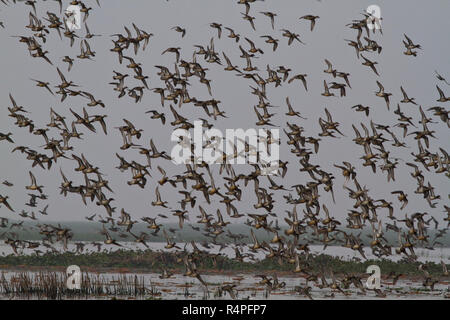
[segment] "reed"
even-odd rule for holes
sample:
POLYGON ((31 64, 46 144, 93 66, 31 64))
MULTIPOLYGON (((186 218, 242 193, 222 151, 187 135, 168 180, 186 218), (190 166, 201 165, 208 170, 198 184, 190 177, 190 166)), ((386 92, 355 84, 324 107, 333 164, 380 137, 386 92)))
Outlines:
POLYGON ((96 297, 127 297, 142 298, 149 293, 151 296, 158 295, 158 291, 154 285, 150 283, 150 291, 146 286, 144 276, 140 277, 136 275, 125 275, 113 276, 107 279, 98 275, 90 275, 86 273, 82 274, 80 289, 68 289, 66 284, 67 282, 67 275, 62 272, 46 272, 42 271, 37 273, 19 272, 12 275, 8 275, 3 271, 0 278, 0 294, 9 298, 24 299, 45 299, 52 300, 75 299, 84 299, 96 297))

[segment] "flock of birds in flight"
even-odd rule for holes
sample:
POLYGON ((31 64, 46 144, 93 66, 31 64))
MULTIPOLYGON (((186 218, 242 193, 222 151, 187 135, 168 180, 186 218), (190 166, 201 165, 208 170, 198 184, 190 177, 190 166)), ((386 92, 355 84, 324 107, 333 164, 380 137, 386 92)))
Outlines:
MULTIPOLYGON (((362 165, 377 174, 386 174, 388 183, 395 180, 395 171, 400 162, 389 154, 395 148, 401 149, 414 144, 415 150, 404 164, 410 167, 412 180, 418 185, 413 193, 427 203, 434 213, 418 212, 407 214, 409 194, 404 190, 391 190, 392 197, 401 204, 400 213, 395 214, 393 204, 389 199, 374 199, 368 188, 360 183, 355 166, 350 162, 336 163, 329 170, 314 163, 322 140, 344 137, 341 124, 333 120, 331 112, 326 108, 318 120, 321 131, 316 135, 307 132, 300 124, 304 118, 286 97, 285 125, 277 121, 284 134, 283 139, 265 138, 265 144, 287 143, 298 163, 279 160, 278 175, 263 175, 266 164, 253 164, 251 173, 235 172, 236 167, 223 162, 218 170, 225 183, 219 187, 213 167, 205 163, 184 165, 182 173, 170 176, 163 168, 172 158, 151 140, 148 147, 136 143, 143 137, 143 130, 137 128, 129 119, 123 119, 123 125, 113 129, 120 130, 124 143, 117 152, 118 170, 129 173, 129 187, 148 188, 148 179, 157 181, 151 206, 166 212, 142 218, 150 232, 137 235, 132 231, 136 222, 124 207, 117 215, 111 188, 100 167, 93 165, 84 154, 77 154, 70 142, 74 139, 86 139, 100 129, 107 135, 109 128, 106 115, 93 110, 108 110, 107 106, 91 92, 69 80, 71 71, 78 60, 95 58, 95 37, 106 36, 91 33, 86 22, 94 8, 79 0, 69 4, 81 6, 85 34, 69 28, 62 1, 58 0, 60 14, 47 11, 45 15, 39 15, 39 1, 21 1, 30 8, 29 24, 24 27, 32 34, 16 36, 32 58, 41 58, 54 69, 56 62, 45 48, 49 37, 55 33, 62 40, 67 37, 70 47, 79 42, 81 54, 61 58, 68 67, 55 66, 60 83, 31 79, 37 86, 47 90, 53 96, 59 95, 61 102, 79 97, 87 100, 81 111, 50 108, 50 119, 47 125, 37 128, 26 107, 20 105, 20 97, 10 94, 9 117, 15 120, 14 125, 42 138, 45 144, 40 150, 29 146, 14 146, 12 153, 20 152, 31 163, 28 206, 35 209, 39 201, 48 199, 44 185, 40 185, 35 175, 37 168, 54 171, 57 161, 61 177, 60 193, 64 196, 78 195, 85 205, 90 201, 105 210, 105 217, 95 220, 96 214, 85 218, 90 221, 100 221, 103 226, 104 243, 92 242, 97 246, 121 246, 114 233, 121 237, 132 236, 136 242, 148 248, 146 241, 162 232, 167 241, 166 250, 174 249, 186 268, 186 275, 198 278, 204 284, 197 267, 207 250, 200 250, 194 241, 182 250, 170 235, 177 230, 166 230, 162 223, 170 214, 178 218, 180 230, 199 213, 198 219, 190 227, 208 237, 213 244, 233 247, 237 262, 253 258, 253 253, 264 252, 267 257, 277 258, 279 262, 292 264, 294 272, 301 273, 320 286, 320 271, 310 268, 308 262, 310 255, 309 240, 313 240, 326 246, 339 244, 356 252, 366 260, 361 232, 367 225, 373 229, 369 246, 374 255, 381 258, 397 254, 409 261, 416 261, 415 247, 420 246, 433 249, 446 234, 450 225, 450 207, 442 203, 448 195, 439 195, 423 173, 449 175, 450 158, 443 147, 431 148, 432 142, 439 143, 431 127, 439 125, 450 128, 448 105, 450 98, 444 93, 450 84, 437 72, 437 105, 425 109, 401 87, 402 100, 397 100, 397 108, 390 108, 394 96, 378 80, 375 95, 383 100, 397 122, 394 126, 375 123, 352 125, 355 137, 351 140, 362 148, 362 165), (354 202, 344 221, 334 218, 333 211, 319 200, 328 192, 334 201, 335 176, 338 172, 345 181, 343 187, 354 202), (251 229, 250 235, 235 234, 226 228, 232 220, 245 217, 251 229), (279 184, 288 172, 297 170, 305 174, 305 182, 287 187, 279 184), (255 192, 254 213, 243 213, 237 208, 245 189, 246 195, 255 192), (163 190, 168 185, 178 191, 180 198, 174 209, 164 198, 163 190), (285 217, 278 209, 274 194, 280 194, 291 208, 285 217), (253 230, 263 229, 274 235, 270 242, 259 241, 253 230), (398 233, 398 243, 388 243, 384 236, 387 229, 398 233), (144 161, 127 160, 127 154, 135 149, 143 156, 144 161), (242 242, 248 235, 251 241, 248 254, 242 253, 242 242), (198 202, 216 205, 215 213, 208 212, 198 202), (77 185, 68 171, 75 172, 83 182, 77 185), (236 244, 219 242, 221 237, 232 239, 236 244), (279 228, 279 218, 288 224, 286 229, 279 228), (431 239, 428 232, 435 228, 435 237, 431 239), (69 170, 70 160, 78 165, 69 170), (405 113, 404 106, 413 107, 405 113), (406 142, 411 135, 415 141, 406 142)), ((160 96, 161 107, 145 112, 164 126, 168 117, 164 111, 168 107, 174 120, 168 124, 174 128, 192 129, 192 121, 181 114, 191 109, 204 111, 203 128, 211 128, 214 121, 233 116, 213 96, 214 88, 212 79, 208 77, 208 69, 223 70, 250 81, 251 94, 258 101, 254 108, 258 127, 267 128, 274 125, 269 93, 277 87, 298 82, 301 90, 308 91, 308 74, 296 74, 287 66, 267 66, 265 72, 255 65, 256 59, 265 53, 255 41, 218 22, 211 22, 213 36, 207 45, 195 45, 191 59, 185 59, 181 47, 170 47, 163 50, 162 55, 171 54, 174 59, 172 66, 155 65, 157 77, 146 76, 141 58, 145 50, 152 50, 151 38, 156 36, 133 23, 131 28, 124 26, 124 32, 111 35, 111 54, 117 55, 117 67, 126 66, 125 72, 114 71, 111 84, 119 99, 127 96, 138 104, 148 91, 160 96), (233 63, 226 53, 215 51, 215 42, 224 40, 224 32, 228 32, 229 50, 240 52, 244 65, 233 63), (187 88, 197 82, 205 88, 206 99, 191 96, 187 88), (149 82, 157 83, 157 78, 161 81, 161 87, 149 88, 149 82)), ((9 219, 2 216, 0 227, 11 229, 2 235, 17 255, 22 248, 34 249, 38 255, 43 247, 55 252, 54 243, 61 242, 65 251, 73 233, 69 228, 46 223, 37 225, 43 241, 19 240, 13 229, 22 227, 23 221, 8 225, 9 219)), ((369 30, 369 14, 365 14, 346 26, 356 31, 356 38, 344 41, 356 51, 356 58, 378 76, 380 67, 373 56, 382 54, 382 45, 372 37, 382 36, 382 29, 369 30)), ((324 60, 323 97, 344 97, 351 88, 349 73, 337 70, 329 58, 324 60)), ((275 34, 278 15, 273 12, 258 12, 252 17, 254 0, 239 0, 237 4, 246 6, 242 18, 249 23, 253 36, 257 31, 255 22, 270 24, 275 34)), ((260 35, 271 51, 276 51, 286 38, 288 48, 306 45, 294 31, 283 28, 279 38, 275 35, 260 35)), ((299 17, 299 27, 313 33, 320 20, 319 16, 309 14, 299 17)), ((405 34, 403 42, 407 59, 414 59, 422 48, 405 34)), ((356 276, 326 285, 338 290, 352 284, 361 289, 361 279, 356 276)), ((38 220, 47 215, 48 204, 36 214, 21 210, 20 217, 38 220)), ((2 190, 0 206, 16 213, 16 208, 2 190)), ((369 118, 374 111, 368 106, 357 104, 351 108, 369 118)), ((425 286, 433 286, 436 282, 421 264, 425 286)), ((15 144, 13 133, 0 133, 0 142, 15 144)), ((263 275, 262 282, 275 290, 280 284, 263 275)), ((184 37, 190 31, 182 26, 173 26, 172 30, 184 37)), ((238 157, 236 149, 233 154, 222 153, 222 161, 238 157)), ((309 296, 310 287, 298 287, 299 292, 309 296)), ((223 291, 234 294, 234 286, 224 286, 223 291)), ((245 153, 256 152, 245 142, 245 153)), ((9 6, 17 1, 0 0, 4 5, 9 6)), ((84 243, 77 243, 77 252, 83 250, 84 243)), ((203 147, 214 145, 212 137, 203 147)), ((14 184, 4 180, 3 186, 10 187, 14 184)), ((192 141, 179 141, 193 147, 192 141)), ((162 277, 171 277, 166 269, 162 277)), ((0 25, 7 30, 5 22, 0 25)))

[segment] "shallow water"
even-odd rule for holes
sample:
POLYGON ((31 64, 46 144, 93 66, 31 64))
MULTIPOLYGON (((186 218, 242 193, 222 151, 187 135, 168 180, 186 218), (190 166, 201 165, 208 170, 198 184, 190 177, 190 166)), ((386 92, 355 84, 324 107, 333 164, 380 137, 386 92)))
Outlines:
MULTIPOLYGON (((307 299, 307 297, 296 292, 294 287, 299 286, 304 287, 308 285, 312 287, 311 293, 312 299, 378 299, 374 291, 366 290, 364 293, 352 286, 348 289, 344 289, 345 295, 339 291, 328 288, 320 289, 311 282, 307 284, 305 279, 300 276, 280 276, 278 281, 286 283, 284 288, 275 290, 269 293, 265 285, 259 283, 261 279, 255 275, 237 274, 231 276, 215 275, 202 275, 203 280, 208 284, 208 295, 204 288, 197 279, 188 277, 178 274, 174 275, 169 279, 160 279, 159 274, 151 273, 140 274, 130 273, 125 274, 113 273, 89 273, 90 278, 95 280, 97 276, 107 285, 114 286, 114 281, 125 275, 131 279, 136 275, 140 281, 144 280, 145 287, 149 290, 147 294, 140 296, 115 296, 111 295, 89 296, 88 299, 110 299, 114 297, 121 299, 179 299, 183 300, 196 299, 231 299, 226 292, 221 297, 216 294, 218 286, 226 284, 236 284, 235 291, 238 299, 281 299, 285 300, 300 299, 307 299), (153 295, 149 292, 153 287, 153 295)), ((450 297, 450 291, 449 282, 441 282, 436 284, 433 291, 424 290, 421 282, 409 279, 400 279, 394 287, 389 280, 381 280, 381 290, 387 295, 382 299, 444 299, 450 297)), ((3 271, 6 280, 10 281, 19 275, 13 271, 3 271)), ((7 296, 0 293, 0 299, 21 299, 21 296, 7 296)), ((37 275, 37 272, 29 272, 30 275, 37 275)), ((331 279, 327 279, 327 283, 331 283, 331 279)), ((62 273, 56 273, 62 276, 62 273)), ((26 297, 32 299, 34 297, 26 297)), ((85 299, 87 297, 79 297, 85 299)))
MULTIPOLYGON (((311 295, 313 299, 380 299, 375 292, 368 290, 364 293, 352 286, 343 293, 329 288, 321 289, 317 287, 312 282, 307 283, 303 276, 279 276, 279 282, 285 282, 285 288, 274 290, 269 293, 265 285, 259 284, 261 279, 253 274, 244 274, 222 275, 210 274, 202 275, 202 279, 208 284, 208 294, 197 279, 178 274, 173 275, 170 279, 160 279, 160 275, 155 273, 100 273, 88 272, 89 277, 100 277, 103 283, 109 283, 113 286, 113 281, 123 276, 131 277, 138 276, 139 280, 143 279, 148 292, 145 296, 118 296, 114 298, 128 299, 230 299, 229 293, 224 293, 221 297, 217 295, 217 288, 224 284, 236 284, 237 299, 309 299, 305 296, 295 291, 296 286, 304 287, 311 286, 311 295)), ((386 295, 385 299, 443 299, 450 296, 449 283, 444 281, 436 284, 433 291, 426 290, 422 285, 422 279, 416 280, 402 278, 393 287, 390 280, 382 280, 382 290, 386 295)), ((324 253, 332 256, 339 257, 343 260, 362 259, 359 253, 345 247, 330 246, 323 250, 323 246, 310 245, 311 253, 316 254, 324 253)), ((438 248, 434 250, 422 249, 415 250, 419 261, 424 262, 428 261, 438 263, 442 260, 448 264, 450 255, 450 248, 438 248)), ((119 249, 136 250, 146 248, 133 242, 122 242, 123 247, 110 246, 107 251, 114 251, 119 249)), ((161 250, 167 251, 164 247, 165 243, 152 242, 148 244, 151 249, 156 251, 161 250)), ((235 253, 233 247, 227 247, 219 252, 229 257, 234 257, 235 253)), ((10 247, 4 244, 0 244, 0 254, 5 255, 13 253, 10 247)), ((97 248, 85 241, 86 245, 82 253, 97 252, 97 248)), ((218 253, 220 248, 214 245, 207 249, 197 242, 198 247, 212 253, 218 253)), ((18 274, 12 270, 2 271, 8 281, 18 274)), ((113 295, 102 295, 100 296, 89 296, 88 299, 112 299, 113 295)), ((365 248, 366 258, 377 258, 371 254, 371 249, 365 248)), ((20 296, 13 297, 0 294, 0 299, 20 299, 20 296)), ((25 249, 19 253, 27 255, 34 254, 33 250, 25 249)), ((265 257, 264 252, 258 252, 254 256, 257 260, 265 257)), ((69 244, 69 251, 75 252, 77 247, 73 244, 69 244)), ((390 258, 395 261, 401 259, 397 254, 390 258)), ((248 247, 242 247, 244 253, 249 253, 248 247)), ((189 243, 185 249, 189 252, 192 248, 189 243)), ((55 244, 55 248, 61 250, 60 244, 55 244)), ((37 272, 33 271, 28 273, 36 276, 37 272)), ((33 300, 38 297, 25 297, 33 300)), ((180 248, 184 246, 183 242, 179 244, 180 248)), ((326 280, 331 284, 331 279, 326 280)))

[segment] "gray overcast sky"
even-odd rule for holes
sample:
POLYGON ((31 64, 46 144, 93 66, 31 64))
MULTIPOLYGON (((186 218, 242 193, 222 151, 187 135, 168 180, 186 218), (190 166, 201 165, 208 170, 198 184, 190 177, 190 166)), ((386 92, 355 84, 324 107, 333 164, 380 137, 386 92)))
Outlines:
MULTIPOLYGON (((223 30, 222 38, 218 40, 216 30, 209 27, 210 22, 218 22, 253 40, 266 53, 253 61, 265 78, 267 63, 273 68, 283 65, 292 69, 291 74, 307 73, 308 93, 296 82, 276 88, 268 85, 268 95, 272 104, 282 108, 269 110, 277 112, 272 122, 283 127, 288 120, 304 127, 306 136, 316 136, 320 131, 317 118, 325 117, 324 106, 329 110, 346 136, 339 139, 323 138, 318 155, 312 155, 311 160, 335 175, 336 204, 332 205, 331 194, 321 191, 321 202, 327 204, 334 216, 344 218, 353 203, 342 188, 344 181, 340 171, 331 164, 349 160, 356 166, 359 181, 371 190, 371 196, 376 199, 383 197, 394 203, 396 217, 424 210, 442 218, 443 205, 448 203, 449 178, 422 170, 441 198, 437 209, 431 209, 422 197, 414 194, 417 182, 409 175, 410 169, 401 160, 396 173, 396 181, 386 184, 386 174, 362 167, 363 148, 352 143, 354 135, 351 125, 369 124, 371 118, 376 123, 394 125, 397 117, 392 112, 401 98, 400 85, 425 109, 437 105, 435 69, 450 80, 449 56, 450 2, 446 0, 426 1, 303 1, 293 0, 254 2, 249 15, 255 16, 256 33, 241 17, 246 8, 235 1, 213 0, 135 0, 131 1, 107 0, 98 8, 94 1, 88 1, 93 8, 87 22, 92 33, 103 35, 88 41, 96 54, 94 61, 77 59, 70 74, 61 59, 64 55, 79 56, 79 38, 71 48, 67 38, 60 39, 53 29, 43 47, 55 66, 50 65, 43 60, 31 58, 26 47, 11 35, 31 35, 26 26, 30 7, 23 4, 1 6, 0 17, 6 28, 0 30, 1 48, 0 133, 12 132, 16 145, 25 145, 42 152, 43 139, 13 125, 15 119, 8 117, 9 93, 13 94, 18 104, 25 107, 39 129, 49 122, 50 106, 71 121, 69 107, 80 113, 87 100, 80 97, 69 97, 62 103, 43 89, 37 88, 30 78, 48 81, 54 86, 59 83, 56 65, 71 80, 104 101, 106 108, 88 108, 89 114, 107 114, 108 136, 104 135, 99 127, 96 135, 83 128, 84 140, 71 140, 76 155, 83 153, 92 164, 100 167, 115 192, 113 207, 124 208, 136 218, 170 212, 150 207, 159 173, 155 169, 145 189, 126 186, 131 174, 113 168, 119 164, 115 152, 145 164, 146 159, 135 150, 121 151, 122 138, 115 127, 123 125, 123 118, 132 121, 137 128, 144 129, 143 138, 134 142, 147 147, 152 137, 158 148, 169 152, 174 144, 170 141, 171 127, 151 118, 143 112, 153 108, 165 112, 169 122, 173 120, 167 102, 165 109, 161 109, 159 95, 146 90, 142 103, 136 104, 127 97, 117 100, 117 94, 108 83, 112 81, 112 70, 133 74, 124 64, 119 65, 117 55, 109 51, 113 46, 110 35, 124 32, 124 25, 132 31, 132 21, 141 28, 154 34, 147 49, 135 56, 131 49, 126 53, 142 64, 144 74, 150 77, 149 84, 151 88, 164 86, 157 75, 156 65, 163 65, 173 70, 174 54, 160 55, 167 47, 181 47, 181 57, 190 62, 196 44, 206 46, 213 36, 217 53, 224 51, 234 64, 244 68, 245 62, 234 40, 227 38, 228 31, 223 30), (357 60, 354 49, 343 40, 356 38, 356 32, 344 25, 361 17, 360 13, 371 3, 381 7, 383 33, 372 36, 383 48, 381 55, 374 53, 365 55, 378 62, 379 77, 357 60), (340 71, 350 72, 351 87, 344 98, 327 98, 320 95, 323 90, 323 80, 333 81, 332 77, 324 73, 326 57, 340 71), (403 33, 422 46, 416 58, 403 55, 403 33), (289 95, 291 102, 308 120, 286 119, 285 99, 289 95), (391 111, 387 111, 384 101, 373 94, 377 89, 376 80, 380 80, 391 96, 391 111), (390 192, 399 188, 408 192, 410 204, 400 213, 398 202, 390 192), (280 36, 282 27, 298 33, 306 45, 297 43, 287 46, 287 39, 280 36), (268 34, 280 39, 279 49, 275 52, 259 36, 268 34), (320 15, 313 33, 309 29, 309 22, 297 18, 306 14, 320 15), (354 112, 350 107, 360 103, 371 107, 370 117, 354 112), (258 12, 272 11, 277 13, 275 31, 271 28, 269 19, 258 12), (169 28, 178 25, 185 27, 187 31, 185 38, 169 28)), ((235 76, 235 72, 225 72, 221 66, 208 64, 198 56, 198 62, 208 69, 207 78, 212 80, 213 97, 221 102, 220 106, 229 117, 212 123, 219 129, 255 127, 256 117, 252 108, 258 101, 250 92, 251 81, 235 76)), ((60 159, 50 172, 36 167, 32 171, 49 196, 48 202, 40 202, 39 208, 50 203, 48 219, 57 221, 80 220, 91 213, 106 214, 103 208, 94 204, 83 205, 79 196, 71 195, 65 198, 59 194, 60 166, 75 185, 83 183, 82 176, 74 172, 76 162, 60 159)), ((20 153, 11 154, 12 144, 0 142, 0 180, 6 179, 16 184, 12 189, 0 184, 0 195, 10 195, 10 202, 17 212, 27 208, 24 204, 28 198, 24 186, 29 184, 28 171, 32 164, 20 153)), ((290 152, 282 133, 281 158, 289 161, 288 176, 281 183, 286 186, 310 181, 309 176, 298 171, 298 161, 290 152)), ((417 144, 412 135, 403 140, 401 128, 396 128, 395 134, 410 147, 402 150, 387 144, 393 156, 411 162, 411 152, 417 152, 417 144)), ((436 132, 437 139, 431 139, 430 151, 436 152, 439 146, 450 151, 449 129, 440 122, 429 127, 436 132)), ((253 212, 251 205, 256 202, 252 184, 244 190, 249 196, 236 205, 241 212, 253 212)), ((163 197, 174 208, 182 197, 168 184, 160 188, 163 197)), ((210 99, 206 87, 195 80, 189 88, 191 95, 203 100, 210 99)), ((58 5, 55 1, 38 2, 38 15, 41 19, 47 11, 58 13, 58 5)), ((206 114, 190 106, 183 106, 180 113, 192 121, 206 114)), ((162 165, 170 175, 182 173, 185 169, 157 159, 153 166, 162 165)), ((403 104, 401 109, 417 123, 420 116, 418 107, 403 104)), ((290 207, 285 205, 280 193, 276 198, 279 204, 274 210, 282 218, 290 207)), ((209 207, 198 193, 199 203, 213 213, 220 204, 213 201, 209 207)), ((17 216, 1 207, 1 216, 12 218, 17 216)), ((235 171, 249 173, 249 166, 238 166, 235 171)), ((450 96, 450 87, 441 82, 439 86, 450 96)), ((127 86, 141 85, 137 80, 127 79, 127 86)), ((49 136, 60 138, 58 131, 50 131, 49 136)), ((192 222, 198 213, 196 208, 190 215, 192 222)), ((248 50, 248 45, 242 38, 240 44, 248 50)), ((83 38, 84 28, 76 33, 83 38)), ((388 210, 381 210, 380 216, 384 217, 388 210)), ((213 170, 218 178, 218 165, 213 170)))

